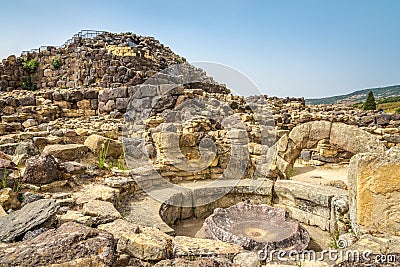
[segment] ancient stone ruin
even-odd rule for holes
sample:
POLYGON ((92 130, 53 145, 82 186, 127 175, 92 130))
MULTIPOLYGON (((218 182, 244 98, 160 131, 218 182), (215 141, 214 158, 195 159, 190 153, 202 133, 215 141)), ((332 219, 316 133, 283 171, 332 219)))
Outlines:
MULTIPOLYGON (((60 47, 50 46, 10 56, 0 62, 0 168, 1 174, 0 205, 0 266, 186 266, 261 266, 257 250, 266 247, 299 252, 311 250, 320 256, 323 250, 334 249, 369 251, 391 255, 400 251, 400 207, 398 202, 400 191, 400 114, 378 114, 342 105, 307 105, 303 98, 281 98, 258 95, 246 97, 235 95, 227 88, 153 38, 129 33, 114 33, 99 31, 82 31, 60 47)), ((287 262, 295 266, 317 266, 315 261, 287 262)), ((342 265, 323 260, 321 266, 342 265)))
POLYGON ((261 250, 267 248, 270 250, 283 250, 301 252, 306 249, 310 240, 308 232, 297 222, 289 218, 289 215, 287 211, 269 206, 265 204, 259 205, 252 205, 241 202, 226 209, 218 208, 214 210, 213 214, 206 219, 204 225, 205 237, 215 239, 231 243, 236 243, 249 250, 261 250))

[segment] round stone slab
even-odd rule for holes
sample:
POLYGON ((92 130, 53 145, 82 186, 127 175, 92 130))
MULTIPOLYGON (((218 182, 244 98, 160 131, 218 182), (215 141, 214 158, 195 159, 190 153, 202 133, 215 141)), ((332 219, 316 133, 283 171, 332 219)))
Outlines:
POLYGON ((237 244, 248 250, 262 250, 260 249, 276 250, 295 251, 300 252, 306 249, 310 240, 310 236, 306 229, 297 222, 289 217, 289 213, 283 209, 275 208, 265 204, 257 205, 252 205, 242 202, 225 209, 219 208, 215 209, 214 213, 207 218, 204 223, 204 230, 206 238, 214 239, 237 244))

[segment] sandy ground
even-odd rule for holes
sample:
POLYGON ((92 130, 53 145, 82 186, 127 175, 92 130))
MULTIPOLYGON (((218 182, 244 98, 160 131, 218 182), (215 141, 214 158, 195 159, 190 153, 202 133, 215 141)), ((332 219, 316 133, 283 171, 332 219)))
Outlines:
POLYGON ((305 182, 319 185, 323 185, 330 181, 340 180, 348 185, 347 176, 348 169, 348 165, 332 164, 324 166, 313 167, 311 166, 304 166, 300 164, 296 163, 294 166, 294 175, 291 179, 293 180, 305 182))

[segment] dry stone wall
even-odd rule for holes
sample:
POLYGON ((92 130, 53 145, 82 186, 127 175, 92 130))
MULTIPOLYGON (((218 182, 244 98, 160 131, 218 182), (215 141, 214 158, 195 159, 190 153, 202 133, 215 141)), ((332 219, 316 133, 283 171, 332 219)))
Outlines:
POLYGON ((28 79, 29 73, 23 69, 23 59, 35 59, 39 64, 38 69, 30 75, 33 83, 37 89, 58 87, 75 88, 82 86, 116 87, 122 85, 134 85, 142 83, 146 78, 169 65, 182 63, 186 60, 180 57, 151 37, 146 37, 128 33, 122 34, 115 34, 106 32, 93 38, 75 38, 72 43, 60 48, 50 47, 43 51, 37 52, 29 52, 25 55, 19 57, 12 55, 2 61, 0 65, 0 91, 11 91, 17 89, 21 89, 22 83, 28 79), (53 59, 60 59, 61 63, 58 68, 52 65, 53 59))
MULTIPOLYGON (((250 178, 258 175, 276 177, 279 171, 284 174, 304 148, 310 149, 317 147, 319 160, 335 161, 339 158, 350 158, 353 154, 364 151, 365 138, 355 143, 359 148, 354 148, 352 136, 365 137, 363 129, 376 137, 386 148, 400 145, 400 115, 379 115, 342 106, 306 106, 303 98, 281 98, 261 96, 240 97, 232 95, 226 87, 215 82, 203 72, 187 64, 180 75, 171 75, 163 73, 155 73, 184 60, 152 38, 128 34, 103 33, 94 38, 77 38, 71 43, 61 48, 49 47, 46 51, 28 53, 25 57, 38 59, 39 69, 31 76, 36 86, 41 89, 34 91, 19 90, 21 81, 27 76, 22 67, 23 57, 11 56, 0 65, 1 89, 4 93, 0 97, 1 120, 0 134, 12 136, 2 137, 0 144, 2 151, 13 152, 19 140, 32 140, 40 149, 49 144, 83 143, 90 134, 99 134, 118 139, 127 124, 141 122, 145 128, 129 129, 138 134, 149 136, 145 149, 151 151, 152 162, 164 176, 175 181, 222 177, 234 154, 233 166, 243 170, 243 178, 250 178), (170 150, 174 137, 179 140, 178 146, 184 157, 180 157, 176 151, 172 151, 176 161, 198 160, 196 168, 208 163, 211 168, 204 168, 196 174, 176 168, 166 155, 166 150, 170 150), (205 136, 216 142, 216 158, 211 162, 201 156, 198 150, 199 143, 205 136), (263 168, 261 160, 266 150, 280 138, 277 146, 279 155, 274 166, 263 168), (178 115, 190 105, 197 107, 199 114, 203 113, 208 115, 187 119, 184 123, 176 121, 178 115), (235 113, 244 126, 232 132, 230 128, 221 126, 222 120, 235 113), (183 78, 198 73, 204 78, 187 84, 183 78), (55 57, 61 57, 61 66, 57 69, 50 64, 55 57), (166 133, 160 134, 162 127, 171 127, 177 134, 166 133), (239 144, 239 150, 227 153, 232 143, 239 144), (253 112, 255 107, 268 115, 263 117, 253 112), (318 125, 309 130, 306 125, 312 122, 318 125), (309 133, 312 138, 296 140, 309 133), (225 106, 225 110, 216 108, 216 104, 225 106), (220 115, 214 120, 212 111, 220 115), (270 126, 263 129, 259 123, 270 126)), ((236 124, 233 120, 227 124, 236 124)), ((232 176, 234 172, 224 174, 232 176)), ((379 149, 385 149, 379 144, 379 149)))

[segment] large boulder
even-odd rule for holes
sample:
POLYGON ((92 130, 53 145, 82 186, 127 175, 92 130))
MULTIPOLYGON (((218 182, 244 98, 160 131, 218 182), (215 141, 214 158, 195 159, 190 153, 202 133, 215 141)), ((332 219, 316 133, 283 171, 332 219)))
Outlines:
POLYGON ((350 216, 353 228, 358 235, 367 233, 377 235, 400 235, 400 205, 399 201, 400 197, 400 147, 395 147, 384 153, 365 153, 354 156, 350 161, 348 177, 350 192, 350 216))
POLYGON ((30 203, 26 205, 22 208, 4 217, 0 218, 0 241, 5 242, 11 242, 19 238, 24 234, 30 230, 43 224, 43 223, 52 221, 59 207, 55 200, 49 199, 43 199, 30 203))
POLYGON ((95 154, 99 154, 102 149, 107 150, 107 155, 112 157, 117 158, 123 153, 123 148, 122 143, 116 141, 112 139, 108 138, 96 134, 92 134, 94 135, 91 135, 86 139, 84 144, 95 154))
POLYGON ((39 184, 45 184, 53 182, 61 179, 61 174, 59 165, 53 156, 48 154, 49 155, 39 156, 39 155, 29 158, 26 162, 26 168, 23 177, 22 181, 26 183, 39 184))
POLYGON ((58 159, 65 161, 74 161, 74 160, 82 158, 88 151, 88 150, 87 146, 80 144, 68 144, 64 145, 57 144, 53 145, 48 145, 44 148, 43 153, 44 155, 49 154, 53 156, 58 159))
POLYGON ((0 266, 48 266, 51 264, 61 264, 58 266, 109 266, 113 265, 115 259, 114 246, 114 239, 112 235, 106 232, 95 229, 79 224, 70 222, 62 225, 57 229, 49 230, 43 233, 31 240, 20 242, 14 244, 0 245, 0 266), (96 263, 96 265, 91 264, 96 263))

